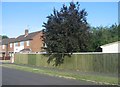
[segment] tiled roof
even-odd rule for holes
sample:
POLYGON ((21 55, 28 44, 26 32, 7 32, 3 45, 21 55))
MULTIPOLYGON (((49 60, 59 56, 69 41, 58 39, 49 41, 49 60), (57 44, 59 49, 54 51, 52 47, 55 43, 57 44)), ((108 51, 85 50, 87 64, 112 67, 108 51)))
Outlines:
POLYGON ((2 45, 5 45, 9 43, 13 43, 15 40, 15 38, 5 38, 7 39, 2 39, 2 45))
POLYGON ((27 36, 23 35, 21 35, 16 38, 10 38, 2 39, 2 45, 5 45, 10 43, 23 41, 32 40, 35 35, 41 32, 42 31, 38 31, 36 32, 28 33, 28 35, 27 36))
POLYGON ((37 34, 41 32, 42 31, 36 31, 38 32, 29 33, 27 36, 23 35, 18 36, 15 40, 15 42, 25 41, 29 40, 33 40, 31 39, 37 34))
POLYGON ((32 50, 28 48, 26 48, 19 51, 22 52, 30 52, 32 50))

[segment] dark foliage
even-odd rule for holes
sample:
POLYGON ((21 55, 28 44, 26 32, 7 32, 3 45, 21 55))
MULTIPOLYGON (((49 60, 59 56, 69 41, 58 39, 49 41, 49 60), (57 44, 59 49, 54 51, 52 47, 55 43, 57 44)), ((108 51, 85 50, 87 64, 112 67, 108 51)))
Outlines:
POLYGON ((4 35, 3 34, 2 39, 8 38, 8 36, 4 35))
POLYGON ((63 6, 60 11, 58 11, 55 9, 53 10, 53 14, 47 17, 48 19, 47 23, 45 23, 42 25, 46 28, 43 30, 44 34, 44 42, 45 42, 47 46, 46 50, 50 55, 48 61, 49 64, 53 59, 55 63, 54 65, 57 66, 63 63, 65 56, 69 56, 74 52, 85 52, 89 50, 89 46, 90 30, 89 30, 90 28, 88 24, 86 19, 87 13, 85 10, 85 9, 80 10, 80 4, 78 2, 76 3, 71 2, 69 7, 68 7, 64 5, 63 6), (67 54, 68 53, 70 54, 67 54))
POLYGON ((117 25, 115 24, 110 27, 101 27, 103 26, 97 27, 90 27, 86 19, 87 13, 85 10, 85 9, 80 10, 80 5, 78 2, 76 3, 71 2, 69 6, 70 7, 68 7, 64 5, 63 6, 60 10, 61 11, 57 11, 56 9, 53 10, 53 14, 52 14, 47 17, 48 19, 47 23, 44 23, 43 26, 46 29, 43 29, 43 35, 44 41, 47 47, 46 46, 46 50, 49 55, 48 63, 51 63, 49 62, 53 61, 56 63, 53 65, 57 66, 63 63, 64 61, 65 56, 71 56, 73 52, 100 52, 103 50, 99 47, 102 45, 117 41, 120 41, 120 25, 117 25))

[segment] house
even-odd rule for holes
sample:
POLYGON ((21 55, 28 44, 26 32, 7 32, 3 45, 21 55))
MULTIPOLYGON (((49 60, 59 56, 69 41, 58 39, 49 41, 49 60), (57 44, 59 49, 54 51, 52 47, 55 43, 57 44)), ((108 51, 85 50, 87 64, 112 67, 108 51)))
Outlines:
POLYGON ((5 38, 7 39, 3 39, 1 45, 0 46, 1 52, 0 53, 0 57, 3 57, 8 56, 6 57, 11 56, 8 54, 14 53, 14 45, 13 47, 15 39, 16 38, 5 38))
POLYGON ((14 44, 14 54, 16 52, 20 52, 21 50, 21 52, 26 50, 32 52, 40 52, 42 49, 43 45, 43 41, 41 40, 43 40, 42 35, 43 33, 40 31, 29 33, 29 32, 26 28, 25 33, 26 34, 18 36, 15 41, 14 44))
POLYGON ((35 52, 40 52, 44 49, 41 48, 45 45, 43 45, 43 40, 42 35, 43 35, 42 31, 40 31, 29 33, 28 29, 26 29, 24 34, 19 36, 16 38, 11 38, 3 39, 2 41, 2 45, 0 46, 1 50, 2 57, 5 56, 10 56, 15 53, 20 52, 34 52, 37 53, 35 52))
POLYGON ((120 41, 116 41, 118 42, 115 42, 107 44, 100 46, 102 48, 102 52, 105 53, 120 53, 120 41))

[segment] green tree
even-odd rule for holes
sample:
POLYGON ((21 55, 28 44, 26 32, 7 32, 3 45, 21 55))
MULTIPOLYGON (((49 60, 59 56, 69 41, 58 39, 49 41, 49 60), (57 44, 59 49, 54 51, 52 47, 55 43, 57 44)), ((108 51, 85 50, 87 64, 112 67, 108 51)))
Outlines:
POLYGON ((106 44, 120 40, 119 38, 120 36, 119 37, 119 32, 118 32, 120 29, 118 25, 114 24, 109 27, 101 27, 103 26, 97 27, 91 27, 92 32, 93 32, 91 36, 92 36, 91 39, 92 39, 91 43, 91 47, 92 51, 93 51, 97 50, 95 49, 98 48, 102 45, 106 44))
POLYGON ((87 13, 85 10, 85 9, 80 10, 80 4, 78 2, 76 3, 71 2, 69 7, 68 7, 64 5, 63 6, 60 11, 58 11, 55 9, 53 10, 53 14, 47 17, 48 19, 47 23, 44 23, 43 26, 46 29, 43 29, 44 35, 44 41, 47 47, 46 50, 50 56, 49 55, 48 63, 49 63, 54 60, 55 64, 53 65, 57 66, 63 63, 64 61, 65 56, 71 56, 73 52, 84 52, 88 51, 89 47, 90 29, 89 24, 88 24, 86 19, 87 13))
POLYGON ((118 41, 120 41, 120 24, 119 24, 117 29, 118 31, 118 41))
POLYGON ((4 35, 3 34, 2 39, 8 38, 8 36, 4 35))

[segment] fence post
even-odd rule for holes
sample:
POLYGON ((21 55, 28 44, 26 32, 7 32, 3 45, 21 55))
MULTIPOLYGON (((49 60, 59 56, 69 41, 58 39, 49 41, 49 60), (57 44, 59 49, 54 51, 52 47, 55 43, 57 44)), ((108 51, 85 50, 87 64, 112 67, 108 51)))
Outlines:
POLYGON ((78 65, 77 60, 77 54, 73 54, 75 55, 76 63, 76 70, 78 70, 77 63, 78 65))

